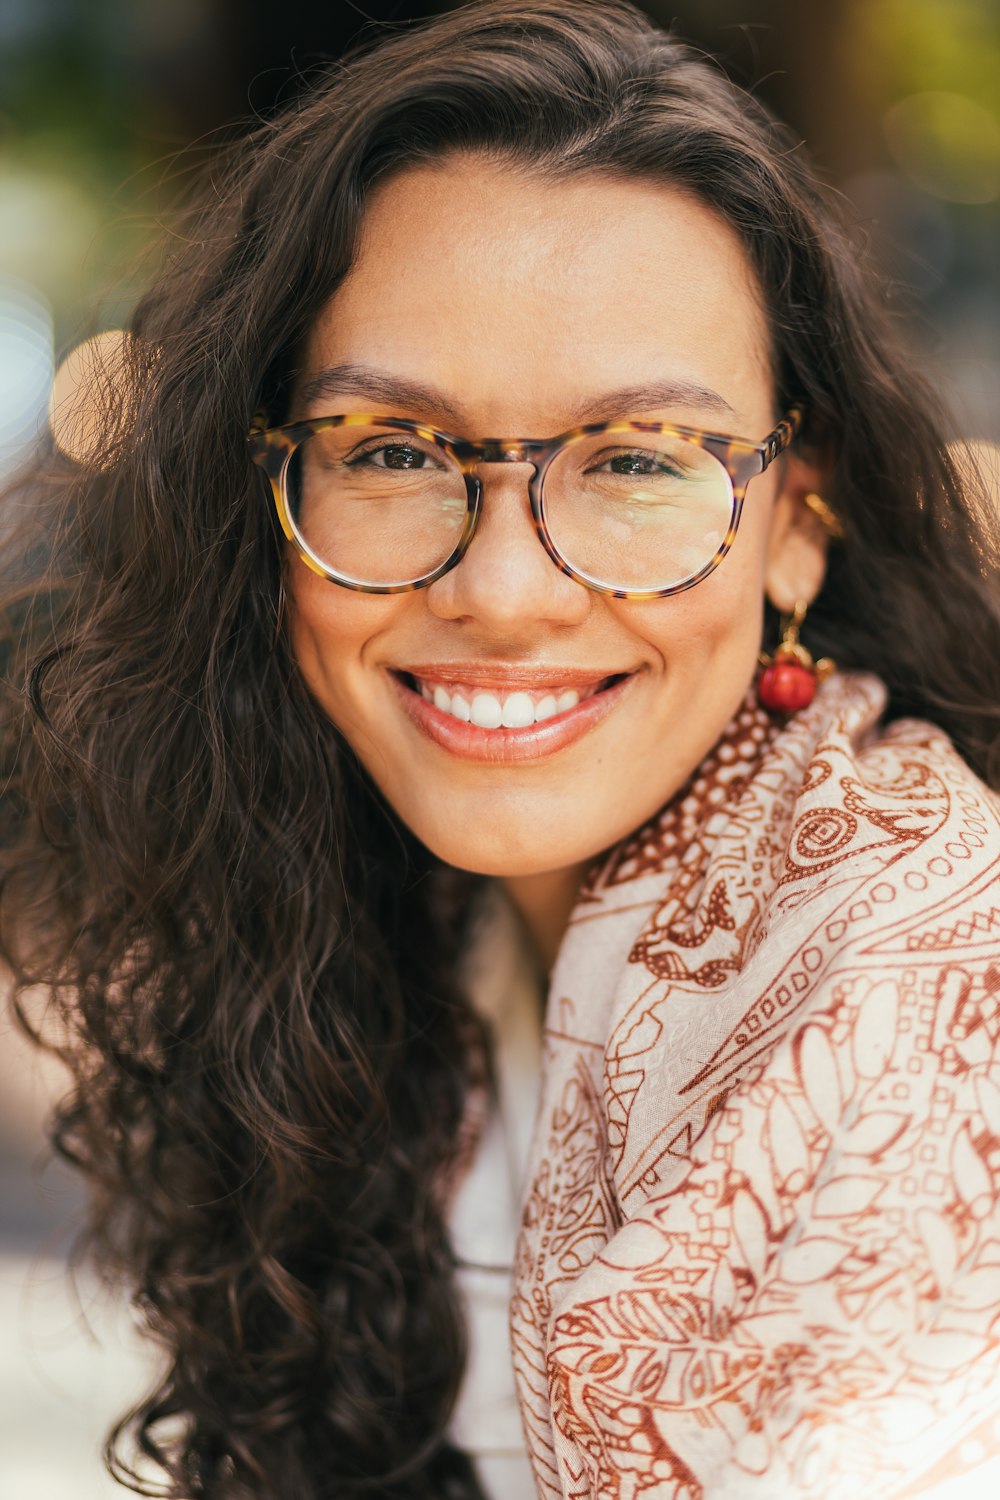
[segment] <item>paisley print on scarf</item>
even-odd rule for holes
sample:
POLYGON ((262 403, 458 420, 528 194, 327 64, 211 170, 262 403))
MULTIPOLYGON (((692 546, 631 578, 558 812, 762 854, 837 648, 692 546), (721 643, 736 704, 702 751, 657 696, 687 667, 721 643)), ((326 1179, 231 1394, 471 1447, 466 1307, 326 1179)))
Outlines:
POLYGON ((781 730, 747 704, 693 781, 656 822, 612 853, 580 898, 555 970, 548 1003, 543 1088, 531 1159, 511 1312, 515 1368, 539 1494, 546 1500, 850 1500, 925 1496, 1000 1453, 1000 809, 935 727, 909 720, 878 729, 885 691, 872 677, 842 675, 824 685, 813 705, 781 730))

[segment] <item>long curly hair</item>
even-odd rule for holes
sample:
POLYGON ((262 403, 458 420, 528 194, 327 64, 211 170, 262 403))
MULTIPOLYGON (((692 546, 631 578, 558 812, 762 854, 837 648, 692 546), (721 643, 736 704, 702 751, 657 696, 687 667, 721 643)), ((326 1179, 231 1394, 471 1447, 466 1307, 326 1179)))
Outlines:
POLYGON ((247 458, 247 426, 260 403, 279 421, 304 336, 350 266, 371 186, 407 166, 461 151, 519 164, 545 181, 601 171, 684 186, 736 229, 756 270, 769 312, 779 401, 806 409, 803 443, 831 455, 835 473, 827 497, 845 529, 810 617, 812 646, 886 680, 890 715, 917 714, 944 726, 982 777, 997 782, 1000 639, 995 543, 967 476, 954 468, 932 396, 898 347, 870 274, 794 139, 720 71, 623 2, 485 0, 352 54, 279 119, 260 127, 214 167, 132 321, 126 361, 108 384, 103 436, 82 465, 51 449, 9 493, 3 531, 4 698, 0 934, 24 1023, 67 1061, 75 1085, 55 1115, 54 1142, 90 1179, 93 1205, 84 1244, 116 1285, 125 1285, 168 1358, 164 1378, 109 1438, 109 1463, 136 1487, 135 1454, 156 1462, 176 1500, 343 1500, 372 1493, 401 1500, 477 1500, 475 1472, 446 1434, 465 1354, 444 1213, 470 1097, 488 1072, 488 1041, 458 983, 471 880, 439 867, 387 808, 298 677, 281 618, 282 556, 262 478, 247 458))

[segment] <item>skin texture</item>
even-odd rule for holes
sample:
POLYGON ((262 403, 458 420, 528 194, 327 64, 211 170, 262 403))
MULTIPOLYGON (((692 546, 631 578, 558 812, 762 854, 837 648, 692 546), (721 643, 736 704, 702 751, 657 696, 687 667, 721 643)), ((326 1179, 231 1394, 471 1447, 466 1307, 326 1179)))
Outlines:
MULTIPOLYGON (((824 573, 824 535, 801 498, 822 485, 822 473, 787 453, 751 483, 735 547, 708 579, 676 597, 638 604, 599 596, 558 572, 538 544, 528 505, 526 465, 483 465, 484 511, 478 533, 460 565, 426 589, 393 597, 350 592, 311 573, 292 552, 286 565, 293 649, 308 686, 404 821, 432 851, 455 866, 502 877, 529 925, 543 960, 550 963, 588 861, 653 815, 685 781, 720 735, 755 673, 765 592, 782 610, 816 595, 824 573), (527 764, 495 765, 461 759, 428 739, 404 712, 389 671, 409 664, 459 661, 636 673, 611 713, 575 743, 527 764)), ((293 401, 290 419, 354 410, 413 416, 463 436, 548 436, 581 421, 581 408, 606 393, 659 380, 691 382, 718 394, 732 411, 689 397, 679 404, 585 414, 670 420, 760 441, 782 414, 775 406, 766 319, 752 269, 734 231, 699 199, 669 186, 593 175, 546 185, 529 174, 467 157, 405 171, 381 186, 371 201, 356 262, 318 320, 304 348, 299 393, 324 369, 350 361, 437 389, 455 411, 346 392, 293 401)))

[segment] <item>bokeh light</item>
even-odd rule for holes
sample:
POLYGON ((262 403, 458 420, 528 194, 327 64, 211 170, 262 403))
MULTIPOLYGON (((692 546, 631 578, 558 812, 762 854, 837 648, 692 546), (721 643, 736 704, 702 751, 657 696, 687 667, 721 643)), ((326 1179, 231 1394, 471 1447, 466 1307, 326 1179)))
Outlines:
POLYGON ((106 431, 106 418, 117 416, 127 417, 126 385, 127 375, 127 333, 116 329, 96 335, 73 348, 60 364, 56 372, 48 402, 49 423, 55 443, 69 457, 82 465, 97 459, 111 435, 106 431))

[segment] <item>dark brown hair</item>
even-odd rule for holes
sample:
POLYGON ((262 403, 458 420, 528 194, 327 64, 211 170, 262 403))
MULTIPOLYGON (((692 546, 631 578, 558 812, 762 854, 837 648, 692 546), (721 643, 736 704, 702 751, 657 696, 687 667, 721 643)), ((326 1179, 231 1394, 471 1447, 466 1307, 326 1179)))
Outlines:
POLYGON ((89 1248, 126 1285, 170 1356, 166 1378, 119 1429, 165 1468, 172 1497, 332 1500, 361 1495, 466 1500, 479 1494, 470 1465, 444 1436, 464 1345, 438 1188, 454 1165, 456 1132, 486 1045, 456 984, 464 897, 393 817, 297 677, 279 618, 280 556, 262 478, 247 458, 247 426, 261 401, 279 418, 301 340, 350 264, 368 192, 388 174, 449 152, 487 153, 553 179, 599 170, 686 186, 740 233, 771 312, 779 403, 806 407, 805 443, 822 444, 836 462, 828 499, 846 528, 810 620, 810 646, 886 679, 891 715, 918 714, 942 724, 982 776, 997 781, 1000 627, 993 543, 948 453, 931 398, 894 341, 870 282, 799 148, 754 99, 626 4, 489 0, 396 35, 340 65, 282 118, 257 130, 214 170, 135 317, 131 382, 101 452, 82 468, 52 453, 9 499, 31 509, 31 524, 6 544, 5 803, 0 845, 2 942, 23 999, 39 984, 76 1086, 56 1118, 56 1141, 94 1186, 89 1248))

